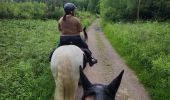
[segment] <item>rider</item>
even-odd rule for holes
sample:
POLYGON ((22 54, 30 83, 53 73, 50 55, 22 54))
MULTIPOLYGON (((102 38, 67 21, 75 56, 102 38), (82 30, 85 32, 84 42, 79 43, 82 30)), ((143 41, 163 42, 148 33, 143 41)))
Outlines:
POLYGON ((84 51, 86 51, 85 53, 87 57, 87 61, 88 61, 90 66, 92 66, 97 63, 97 59, 93 58, 92 55, 91 51, 89 49, 87 44, 82 40, 80 36, 80 32, 82 32, 83 31, 82 26, 79 19, 76 17, 75 16, 75 12, 76 6, 72 3, 66 3, 64 6, 65 15, 64 16, 60 18, 58 26, 58 28, 61 34, 60 39, 59 45, 57 46, 67 45, 72 44, 77 46, 83 49, 87 49, 84 51))

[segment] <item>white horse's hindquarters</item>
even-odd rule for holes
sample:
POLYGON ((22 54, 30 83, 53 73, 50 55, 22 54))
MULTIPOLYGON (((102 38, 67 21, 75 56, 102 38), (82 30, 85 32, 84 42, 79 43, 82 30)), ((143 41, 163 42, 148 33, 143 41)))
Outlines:
MULTIPOLYGON (((64 88, 67 89, 67 93, 66 92, 65 97, 68 93, 68 95, 76 95, 74 94, 77 88, 77 84, 79 79, 79 67, 80 65, 83 66, 83 53, 80 48, 76 47, 78 46, 70 45, 66 45, 68 46, 62 46, 56 49, 53 54, 51 61, 51 67, 52 73, 56 82, 56 90, 58 87, 58 93, 57 98, 59 99, 58 97, 63 95, 61 91, 63 87, 64 88), (60 95, 59 93, 60 91, 60 95)), ((64 98, 68 98, 71 96, 68 96, 64 98)), ((57 90, 56 91, 57 93, 57 90)))
POLYGON ((80 65, 83 66, 83 51, 79 48, 76 46, 72 45, 68 45, 66 46, 62 46, 56 49, 53 54, 51 60, 51 66, 52 74, 53 72, 55 76, 58 68, 57 66, 65 66, 72 69, 72 72, 78 72, 79 74, 79 68, 76 68, 80 66, 80 65), (70 62, 70 64, 67 63, 70 62))

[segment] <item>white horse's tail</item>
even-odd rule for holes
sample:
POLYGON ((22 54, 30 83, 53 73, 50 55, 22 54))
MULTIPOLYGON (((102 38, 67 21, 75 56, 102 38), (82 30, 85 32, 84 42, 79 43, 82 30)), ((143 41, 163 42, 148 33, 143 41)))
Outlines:
MULTIPOLYGON (((60 66, 58 66, 59 70, 58 68, 58 73, 56 73, 57 78, 56 76, 55 80, 56 84, 55 96, 55 100, 74 100, 75 96, 74 93, 76 92, 77 86, 77 82, 79 78, 79 77, 76 73, 77 73, 75 70, 75 73, 71 73, 72 72, 71 68, 72 69, 72 66, 68 66, 71 67, 69 68, 64 65, 60 66), (74 74, 76 75, 73 75, 74 74)), ((71 64, 70 65, 72 64, 69 62, 65 64, 67 65, 71 64)))
POLYGON ((79 66, 83 66, 83 53, 80 48, 76 47, 78 46, 70 45, 66 45, 68 46, 62 46, 56 49, 53 54, 52 56, 51 63, 51 67, 52 73, 54 77, 56 83, 55 100, 74 100, 75 98, 75 93, 76 91, 79 78, 79 66))

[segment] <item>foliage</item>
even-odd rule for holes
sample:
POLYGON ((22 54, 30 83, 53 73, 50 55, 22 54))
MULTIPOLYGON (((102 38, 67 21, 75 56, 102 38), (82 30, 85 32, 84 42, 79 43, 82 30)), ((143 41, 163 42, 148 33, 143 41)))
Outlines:
POLYGON ((137 71, 138 76, 143 84, 144 84, 149 91, 151 96, 152 96, 153 100, 164 100, 168 98, 170 98, 169 92, 170 88, 169 83, 170 85, 170 39, 169 41, 170 35, 170 25, 167 23, 150 22, 142 23, 133 23, 135 24, 129 23, 119 23, 111 24, 103 22, 104 31, 112 44, 122 56, 126 59, 128 64, 134 69, 137 71))
POLYGON ((45 14, 46 8, 45 10, 46 6, 44 3, 30 2, 26 2, 24 3, 2 3, 0 6, 0 18, 42 18, 45 14))
POLYGON ((88 11, 90 11, 94 13, 98 13, 99 15, 100 11, 99 4, 99 0, 89 0, 88 6, 87 7, 88 11))
POLYGON ((89 0, 75 0, 74 3, 76 4, 77 8, 81 10, 82 11, 87 11, 88 3, 89 5, 89 0))
POLYGON ((89 12, 83 12, 85 11, 81 12, 83 11, 78 11, 76 14, 77 17, 80 18, 81 22, 83 25, 84 26, 88 26, 95 20, 95 16, 89 12))
POLYGON ((58 19, 62 16, 64 15, 64 11, 63 8, 59 7, 55 7, 54 11, 48 10, 46 15, 44 16, 47 18, 52 19, 53 18, 58 19))
POLYGON ((0 11, 0 16, 1 20, 3 18, 23 18, 27 19, 34 18, 32 19, 42 18, 40 19, 48 18, 57 19, 64 14, 63 5, 67 2, 73 2, 77 6, 79 11, 89 11, 95 13, 99 13, 99 9, 98 2, 100 1, 96 0, 63 0, 65 1, 59 0, 60 1, 52 0, 31 0, 34 2, 30 2, 30 0, 12 0, 6 1, 1 0, 0 11))
POLYGON ((104 20, 115 21, 122 21, 136 20, 137 18, 138 12, 139 14, 139 18, 143 20, 149 20, 147 19, 158 20, 165 20, 170 19, 170 10, 167 9, 170 9, 170 1, 168 0, 101 0, 100 3, 100 10, 102 17, 104 20))
POLYGON ((43 18, 41 17, 49 18, 53 18, 58 19, 63 13, 63 5, 68 2, 73 2, 78 8, 78 10, 83 11, 89 11, 95 14, 100 14, 101 12, 101 15, 104 20, 113 21, 125 21, 144 20, 155 20, 162 21, 169 20, 170 18, 170 0, 0 0, 1 3, 0 8, 0 18, 15 18, 19 17, 28 18, 43 18), (23 11, 19 6, 18 8, 19 4, 20 5, 24 7, 23 11), (23 16, 17 16, 19 15, 17 14, 21 15, 23 16))
POLYGON ((122 19, 123 15, 125 11, 125 8, 124 3, 121 2, 124 0, 104 0, 100 2, 100 10, 102 18, 109 21, 109 20, 113 21, 122 19))

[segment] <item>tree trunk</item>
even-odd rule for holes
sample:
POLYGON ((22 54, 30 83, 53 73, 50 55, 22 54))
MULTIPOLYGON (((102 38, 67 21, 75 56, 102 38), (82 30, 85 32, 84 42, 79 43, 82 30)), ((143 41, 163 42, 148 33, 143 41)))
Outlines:
POLYGON ((138 4, 137 11, 137 21, 139 21, 140 11, 140 4, 141 0, 138 0, 138 4))

